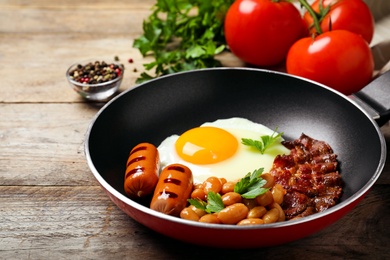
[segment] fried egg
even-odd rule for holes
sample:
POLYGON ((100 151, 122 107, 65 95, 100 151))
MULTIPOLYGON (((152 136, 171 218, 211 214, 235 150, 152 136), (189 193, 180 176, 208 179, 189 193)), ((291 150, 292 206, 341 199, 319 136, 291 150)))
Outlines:
POLYGON ((243 177, 248 173, 260 168, 264 168, 264 172, 268 172, 271 168, 275 157, 279 154, 289 154, 289 150, 283 146, 279 140, 267 149, 262 155, 259 150, 241 143, 241 138, 247 138, 259 141, 262 135, 272 135, 274 131, 263 125, 262 125, 243 118, 236 117, 227 119, 220 119, 213 122, 207 122, 198 127, 189 130, 180 135, 173 135, 165 139, 158 147, 161 169, 173 163, 180 163, 190 168, 193 174, 194 179, 194 183, 201 183, 209 177, 214 176, 231 181, 237 180, 243 177))

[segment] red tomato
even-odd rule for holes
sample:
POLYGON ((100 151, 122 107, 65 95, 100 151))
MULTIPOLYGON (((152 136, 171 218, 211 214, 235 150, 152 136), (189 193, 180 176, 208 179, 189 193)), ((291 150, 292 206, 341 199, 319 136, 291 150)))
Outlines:
POLYGON ((318 36, 314 39, 311 37, 301 39, 292 46, 288 53, 286 61, 286 68, 288 73, 310 79, 326 85, 347 95, 351 94, 358 91, 368 84, 372 78, 374 67, 374 60, 369 45, 360 35, 344 30, 334 30, 336 31, 326 32, 318 36))
POLYGON ((236 0, 230 7, 226 15, 224 28, 226 41, 232 53, 242 60, 253 65, 260 66, 272 66, 281 63, 286 57, 288 50, 295 41, 304 36, 307 32, 302 18, 297 8, 291 3, 284 1, 277 2, 270 0, 236 0))
MULTIPOLYGON (((324 8, 330 5, 330 9, 321 22, 321 28, 323 32, 329 31, 330 23, 332 30, 336 30, 341 29, 346 30, 362 35, 365 40, 370 43, 373 37, 374 31, 374 19, 372 14, 369 8, 364 1, 360 0, 323 0, 323 4, 324 8)), ((305 11, 304 19, 308 27, 309 27, 313 24, 313 20, 309 13, 305 11)), ((319 13, 320 8, 319 6, 320 0, 316 0, 311 6, 315 12, 319 13)), ((309 32, 314 33, 315 32, 315 28, 311 27, 309 32)))

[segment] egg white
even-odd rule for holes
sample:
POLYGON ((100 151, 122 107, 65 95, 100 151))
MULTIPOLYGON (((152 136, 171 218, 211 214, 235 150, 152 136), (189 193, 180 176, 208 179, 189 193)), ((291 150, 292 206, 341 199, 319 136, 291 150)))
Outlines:
POLYGON ((227 119, 220 119, 213 122, 206 122, 200 126, 211 126, 218 127, 227 131, 237 138, 239 144, 236 153, 231 157, 218 163, 202 165, 195 165, 180 158, 175 149, 175 143, 179 136, 173 135, 165 139, 158 147, 161 169, 173 163, 179 163, 185 165, 191 169, 194 179, 194 183, 201 183, 209 177, 214 176, 225 179, 229 181, 237 180, 243 177, 248 173, 260 168, 264 168, 264 173, 271 169, 274 159, 279 154, 289 154, 290 151, 279 142, 276 142, 262 154, 254 148, 242 144, 240 139, 245 138, 259 140, 261 135, 272 135, 274 131, 265 126, 243 118, 234 117, 227 119))

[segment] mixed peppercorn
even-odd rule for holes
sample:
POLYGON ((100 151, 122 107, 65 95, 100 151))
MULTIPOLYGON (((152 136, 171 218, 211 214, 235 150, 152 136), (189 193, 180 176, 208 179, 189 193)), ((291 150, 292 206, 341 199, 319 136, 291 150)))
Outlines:
POLYGON ((104 61, 100 62, 96 60, 94 63, 90 62, 85 65, 78 64, 77 67, 69 72, 71 79, 80 83, 89 84, 95 84, 107 82, 113 80, 117 78, 122 74, 122 70, 120 66, 112 63, 108 64, 104 61))

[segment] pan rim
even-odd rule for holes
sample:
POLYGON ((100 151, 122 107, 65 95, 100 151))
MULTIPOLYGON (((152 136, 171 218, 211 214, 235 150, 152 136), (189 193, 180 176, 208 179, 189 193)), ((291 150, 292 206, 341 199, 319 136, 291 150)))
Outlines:
POLYGON ((320 219, 332 214, 345 207, 356 202, 366 194, 379 178, 385 165, 387 153, 386 142, 384 137, 374 119, 357 103, 343 94, 327 86, 311 80, 282 72, 256 68, 230 67, 219 67, 217 68, 209 68, 185 71, 162 76, 155 78, 143 83, 138 84, 122 92, 106 103, 95 115, 92 119, 86 131, 84 139, 84 153, 89 167, 92 173, 102 187, 109 193, 124 203, 148 215, 172 222, 178 224, 206 229, 237 230, 249 230, 256 229, 256 230, 281 228, 306 223, 320 219), (347 199, 326 210, 300 219, 257 226, 244 226, 226 225, 202 223, 186 220, 176 217, 171 216, 155 211, 132 200, 121 193, 108 183, 100 174, 93 164, 89 148, 89 143, 91 132, 95 123, 101 114, 114 102, 131 91, 155 81, 159 81, 167 78, 174 77, 182 74, 199 73, 218 70, 240 70, 276 74, 283 76, 299 79, 319 86, 328 90, 341 97, 352 104, 365 115, 375 129, 378 136, 381 148, 381 156, 375 172, 366 184, 347 199))

